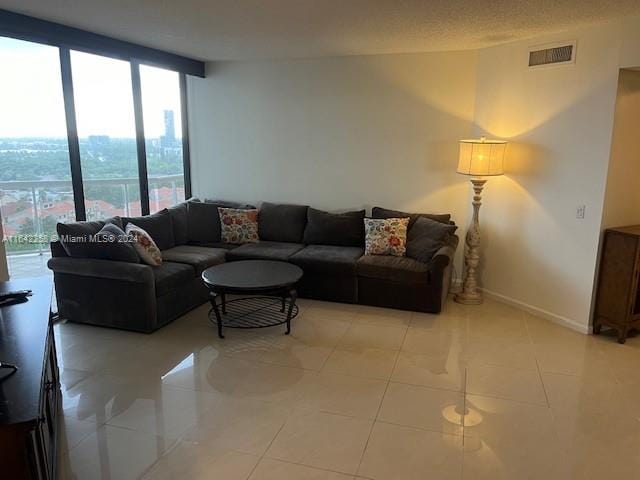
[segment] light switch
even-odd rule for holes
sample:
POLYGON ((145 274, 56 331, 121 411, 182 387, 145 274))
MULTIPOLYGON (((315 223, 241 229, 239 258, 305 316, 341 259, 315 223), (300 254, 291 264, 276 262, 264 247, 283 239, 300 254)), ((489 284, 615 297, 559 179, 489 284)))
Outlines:
POLYGON ((579 205, 576 210, 576 218, 579 219, 583 219, 585 218, 585 214, 586 206, 584 205, 579 205))

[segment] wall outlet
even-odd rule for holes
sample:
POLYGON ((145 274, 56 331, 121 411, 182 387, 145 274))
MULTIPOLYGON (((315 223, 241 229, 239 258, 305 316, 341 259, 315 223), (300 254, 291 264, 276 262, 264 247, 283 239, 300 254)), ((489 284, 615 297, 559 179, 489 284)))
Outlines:
POLYGON ((586 206, 584 205, 578 205, 576 209, 576 218, 579 219, 583 219, 585 218, 585 214, 586 206))

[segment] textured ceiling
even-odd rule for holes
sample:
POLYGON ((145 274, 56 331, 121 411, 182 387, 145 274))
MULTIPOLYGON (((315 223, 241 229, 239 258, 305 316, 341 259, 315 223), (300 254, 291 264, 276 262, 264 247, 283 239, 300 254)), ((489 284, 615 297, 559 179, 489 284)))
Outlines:
POLYGON ((0 0, 0 7, 146 45, 206 60, 304 57, 434 51, 478 48, 632 15, 640 15, 640 0, 62 0, 0 0))

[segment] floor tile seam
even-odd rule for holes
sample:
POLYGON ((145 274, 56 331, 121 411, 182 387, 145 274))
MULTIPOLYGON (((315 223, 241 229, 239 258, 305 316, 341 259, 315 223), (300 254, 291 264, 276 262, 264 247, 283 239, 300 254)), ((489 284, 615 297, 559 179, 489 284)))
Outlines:
POLYGON ((323 370, 327 363, 329 358, 331 357, 336 350, 339 344, 349 330, 350 326, 342 333, 342 334, 338 340, 332 345, 331 350, 327 356, 322 363, 320 367, 317 372, 318 374, 323 371, 323 370))
POLYGON ((99 372, 94 372, 86 370, 82 370, 75 368, 68 367, 68 370, 73 370, 71 371, 85 373, 88 375, 86 377, 82 378, 75 382, 71 386, 65 385, 63 381, 62 382, 62 377, 64 373, 65 368, 63 366, 62 372, 59 376, 59 380, 60 386, 64 386, 66 391, 73 389, 75 386, 97 374, 99 372))
POLYGON ((420 426, 414 425, 410 425, 379 419, 375 419, 374 423, 399 427, 406 428, 421 432, 433 433, 437 434, 450 435, 448 436, 463 438, 463 433, 457 433, 447 432, 440 429, 432 428, 428 428, 420 426))
POLYGON ((463 390, 457 390, 431 386, 429 385, 418 384, 407 382, 403 382, 392 379, 390 379, 389 382, 390 383, 407 386, 422 388, 429 390, 434 390, 442 392, 452 393, 456 393, 461 395, 465 395, 464 387, 463 385, 463 390))
POLYGON ((261 461, 265 458, 270 458, 266 457, 267 453, 271 447, 275 440, 279 435, 288 421, 289 422, 290 414, 282 423, 277 431, 273 437, 260 456, 258 460, 252 469, 246 477, 246 480, 249 480, 254 473, 261 461))
MULTIPOLYGON (((384 391, 382 395, 373 421, 369 430, 368 436, 358 462, 358 465, 355 471, 355 475, 358 475, 360 471, 364 457, 366 451, 375 425, 378 420, 382 406, 391 382, 390 377, 386 383, 384 391)), ((396 354, 393 367, 391 371, 391 376, 395 370, 397 365, 400 350, 398 350, 397 354, 396 354)), ((408 333, 408 328, 406 328, 403 337, 400 347, 405 343, 406 337, 408 333)))
MULTIPOLYGON (((160 438, 172 444, 172 446, 181 439, 178 437, 168 437, 163 435, 159 435, 147 432, 142 431, 134 428, 125 427, 117 425, 113 425, 108 423, 105 423, 98 426, 95 431, 88 434, 72 448, 68 450, 69 453, 78 448, 89 436, 94 435, 98 435, 98 429, 108 427, 110 428, 132 432, 155 438, 160 438)), ((167 449, 163 450, 163 454, 164 453, 167 449)))
POLYGON ((513 370, 519 370, 531 372, 539 372, 536 360, 536 367, 527 367, 507 365, 506 362, 502 363, 482 361, 477 360, 465 361, 461 362, 465 369, 471 367, 480 367, 487 366, 492 367, 507 368, 513 370))
POLYGON ((541 383, 545 398, 546 405, 550 408, 550 404, 549 397, 546 386, 543 379, 542 373, 540 369, 538 360, 536 357, 536 364, 538 367, 537 371, 540 382, 541 383))
MULTIPOLYGON (((308 464, 307 463, 297 462, 276 457, 272 457, 265 454, 264 459, 271 460, 288 464, 322 471, 330 473, 334 473, 349 477, 353 477, 358 475, 355 473, 348 473, 344 471, 335 470, 331 469, 308 464)), ((249 476, 247 480, 251 480, 249 476)))
POLYGON ((400 381, 396 379, 392 376, 389 381, 393 383, 409 386, 419 387, 423 387, 431 389, 438 390, 455 393, 459 393, 464 394, 464 390, 451 388, 439 387, 419 383, 415 383, 404 381, 400 381))
MULTIPOLYGON (((464 438, 465 425, 465 421, 467 409, 467 375, 468 375, 467 371, 467 367, 465 365, 464 369, 463 390, 462 395, 463 393, 463 413, 462 426, 463 436, 464 438)), ((464 439, 463 441, 463 446, 464 444, 464 439)))
POLYGON ((539 403, 535 403, 521 400, 518 400, 501 396, 492 395, 476 393, 470 391, 466 391, 465 397, 472 396, 476 396, 480 397, 493 399, 516 403, 521 405, 525 405, 530 406, 547 409, 552 409, 549 405, 539 403))
POLYGON ((465 451, 466 433, 466 429, 467 395, 467 368, 468 367, 464 366, 463 396, 463 407, 462 430, 462 443, 461 466, 461 479, 465 478, 464 477, 464 467, 465 451))

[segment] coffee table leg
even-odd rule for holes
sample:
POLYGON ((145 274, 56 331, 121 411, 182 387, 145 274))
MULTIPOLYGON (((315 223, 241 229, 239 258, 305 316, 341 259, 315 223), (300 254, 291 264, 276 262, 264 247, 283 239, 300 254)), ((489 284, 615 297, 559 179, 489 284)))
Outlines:
POLYGON ((210 296, 210 302, 214 311, 216 317, 217 329, 219 338, 225 338, 223 334, 223 330, 222 319, 216 300, 217 294, 211 291, 210 296))
POLYGON ((289 290, 290 303, 287 314, 286 326, 286 330, 285 335, 289 335, 291 331, 291 319, 293 311, 297 298, 297 291, 293 288, 289 290))
POLYGON ((227 313, 226 308, 226 296, 225 292, 222 292, 220 293, 221 299, 222 313, 225 314, 227 313))

